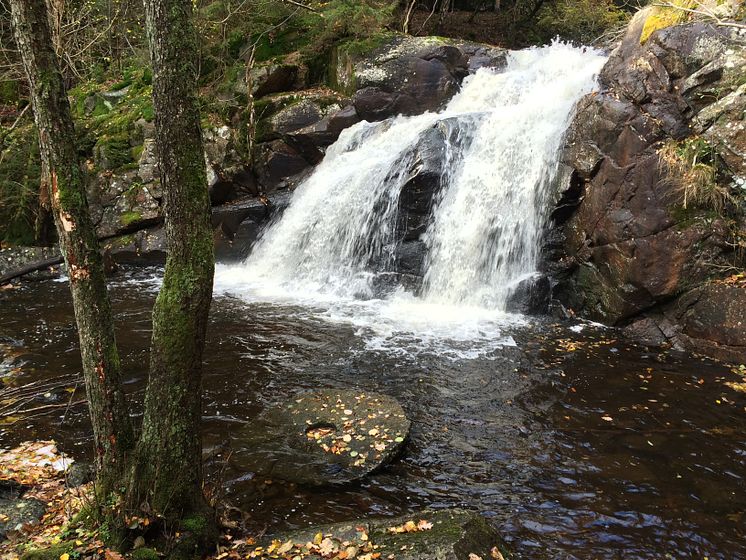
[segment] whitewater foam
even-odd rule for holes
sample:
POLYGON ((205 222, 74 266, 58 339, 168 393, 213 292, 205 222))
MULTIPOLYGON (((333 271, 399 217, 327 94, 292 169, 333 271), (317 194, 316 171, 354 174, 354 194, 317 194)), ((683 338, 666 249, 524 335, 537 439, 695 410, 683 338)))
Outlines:
POLYGON ((311 176, 295 190, 290 207, 266 230, 244 264, 217 267, 215 292, 232 294, 246 300, 305 306, 319 318, 351 325, 371 347, 389 350, 414 347, 456 348, 460 358, 488 354, 498 346, 514 342, 499 333, 506 326, 526 319, 506 312, 506 302, 519 283, 535 274, 539 258, 541 234, 547 219, 551 187, 558 168, 561 143, 577 100, 592 90, 605 59, 598 51, 558 44, 510 53, 504 71, 482 69, 465 79, 461 90, 442 112, 409 117, 400 116, 381 123, 362 122, 344 131, 311 176), (396 249, 399 196, 415 156, 414 148, 424 132, 447 119, 458 124, 459 143, 448 146, 448 166, 423 240, 428 250, 423 288, 417 295, 401 287, 381 298, 374 288, 378 277, 389 270, 396 249))

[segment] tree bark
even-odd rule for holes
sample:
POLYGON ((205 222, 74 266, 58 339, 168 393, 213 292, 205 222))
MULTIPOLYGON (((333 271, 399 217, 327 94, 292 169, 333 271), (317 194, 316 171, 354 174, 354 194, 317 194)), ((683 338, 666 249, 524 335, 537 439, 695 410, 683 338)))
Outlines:
POLYGON ((28 80, 47 184, 42 186, 42 193, 47 189, 59 239, 60 249, 66 263, 80 342, 83 370, 94 436, 99 489, 106 494, 120 484, 127 457, 133 446, 133 435, 120 377, 120 366, 115 339, 112 314, 97 237, 89 214, 85 191, 85 178, 79 162, 75 144, 75 132, 66 91, 51 37, 46 5, 43 0, 11 0, 12 24, 28 80))
POLYGON ((154 308, 149 382, 146 394, 142 432, 138 444, 127 503, 130 508, 143 507, 173 520, 205 511, 202 487, 200 420, 202 411, 201 394, 202 357, 212 290, 214 266, 210 210, 196 90, 198 50, 192 20, 192 0, 144 0, 147 28, 153 72, 153 95, 160 176, 164 191, 165 224, 168 247, 168 254, 163 283, 154 308))

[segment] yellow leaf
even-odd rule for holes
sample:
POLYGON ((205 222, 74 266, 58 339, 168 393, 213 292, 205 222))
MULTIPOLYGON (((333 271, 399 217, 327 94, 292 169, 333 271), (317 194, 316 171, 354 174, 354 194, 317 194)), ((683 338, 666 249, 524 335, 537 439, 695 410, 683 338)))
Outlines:
POLYGON ((493 547, 491 550, 491 557, 495 560, 505 560, 504 557, 500 551, 497 547, 493 547))
POLYGON ((284 554, 290 551, 293 547, 293 540, 289 540, 286 542, 281 546, 277 549, 277 554, 284 554))
POLYGON ((59 560, 69 560, 69 556, 70 557, 68 553, 62 553, 64 554, 60 555, 59 560))

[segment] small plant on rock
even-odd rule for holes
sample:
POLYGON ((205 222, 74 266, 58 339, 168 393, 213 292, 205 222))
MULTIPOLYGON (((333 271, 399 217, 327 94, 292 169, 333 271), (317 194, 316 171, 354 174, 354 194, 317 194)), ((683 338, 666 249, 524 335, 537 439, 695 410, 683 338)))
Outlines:
POLYGON ((678 190, 682 194, 684 210, 690 207, 706 208, 721 214, 736 202, 735 198, 728 187, 720 182, 721 167, 717 154, 707 141, 699 137, 695 137, 682 141, 668 140, 658 151, 660 161, 670 180, 675 182, 678 190))

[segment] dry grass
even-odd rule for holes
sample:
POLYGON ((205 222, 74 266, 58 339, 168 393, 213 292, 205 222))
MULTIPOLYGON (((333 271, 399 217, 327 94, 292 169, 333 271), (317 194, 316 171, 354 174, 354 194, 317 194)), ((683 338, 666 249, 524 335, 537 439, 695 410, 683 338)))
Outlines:
POLYGON ((721 214, 736 202, 735 198, 728 187, 718 183, 718 169, 710 147, 703 139, 694 138, 681 142, 671 140, 667 141, 658 151, 660 162, 669 179, 674 182, 683 199, 683 207, 686 209, 690 207, 709 209, 721 214))

